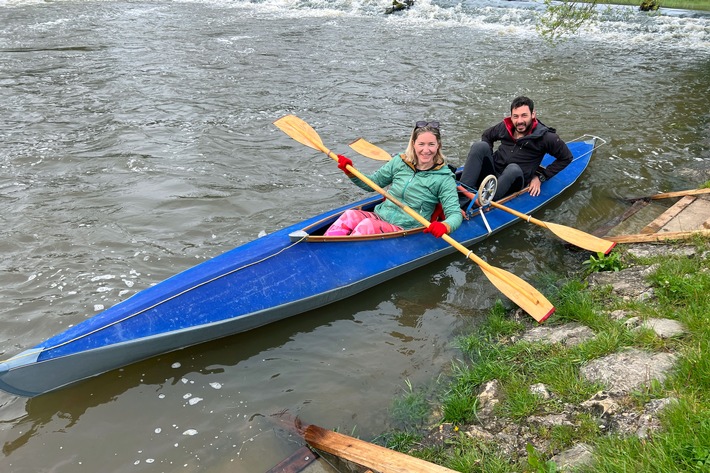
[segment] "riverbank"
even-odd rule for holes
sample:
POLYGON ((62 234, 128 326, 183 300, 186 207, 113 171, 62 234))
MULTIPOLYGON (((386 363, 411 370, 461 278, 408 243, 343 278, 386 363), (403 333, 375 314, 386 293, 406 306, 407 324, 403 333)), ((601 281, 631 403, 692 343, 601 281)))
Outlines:
POLYGON ((699 238, 683 245, 630 245, 616 250, 608 257, 590 259, 577 274, 571 274, 562 284, 549 277, 545 294, 552 294, 558 312, 542 327, 517 310, 512 317, 500 303, 478 330, 457 340, 463 358, 453 363, 450 379, 426 389, 409 388, 393 405, 392 413, 401 428, 381 437, 392 448, 459 471, 491 473, 517 471, 567 471, 572 467, 591 472, 644 471, 699 471, 710 466, 710 352, 710 301, 710 239, 699 238), (421 426, 438 418, 436 427, 422 434, 421 426))
MULTIPOLYGON (((683 9, 687 10, 710 11, 710 1, 704 0, 659 0, 661 8, 683 9)), ((599 1, 598 4, 603 5, 607 4, 610 5, 622 5, 639 6, 642 0, 615 0, 613 1, 599 1)))
MULTIPOLYGON (((710 1, 704 0, 658 0, 662 8, 676 8, 680 10, 687 10, 710 11, 710 1)), ((615 0, 611 2, 601 1, 596 3, 600 5, 627 5, 638 6, 641 4, 641 0, 615 0)))

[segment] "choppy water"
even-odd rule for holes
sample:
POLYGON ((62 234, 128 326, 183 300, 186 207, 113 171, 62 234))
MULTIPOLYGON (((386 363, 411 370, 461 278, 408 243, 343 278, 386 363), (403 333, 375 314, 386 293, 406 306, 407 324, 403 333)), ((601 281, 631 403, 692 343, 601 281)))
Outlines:
MULTIPOLYGON (((403 150, 413 121, 425 118, 442 121, 446 155, 460 165, 472 140, 505 114, 514 95, 527 94, 537 102, 539 117, 569 141, 588 132, 608 139, 575 189, 538 217, 590 231, 625 208, 618 198, 693 187, 707 177, 710 142, 710 17, 676 10, 650 16, 625 7, 606 10, 601 23, 560 45, 549 46, 534 33, 533 18, 541 5, 531 2, 419 1, 415 8, 397 15, 381 15, 389 1, 240 1, 168 2, 62 1, 0 1, 0 252, 0 355, 8 357, 166 277, 253 238, 364 195, 346 181, 328 158, 291 140, 270 123, 291 112, 311 123, 328 147, 342 154, 359 135, 393 152, 403 150)), ((481 317, 499 295, 475 266, 453 256, 336 305, 260 329, 149 360, 30 401, 0 392, 0 470, 13 472, 264 471, 297 448, 298 442, 275 424, 273 415, 281 412, 369 438, 387 428, 390 400, 410 382, 416 387, 431 385, 456 355, 454 336, 481 317)), ((530 281, 538 273, 573 266, 579 259, 537 228, 521 224, 476 247, 476 253, 530 281)), ((360 170, 373 171, 378 163, 353 157, 360 170)))

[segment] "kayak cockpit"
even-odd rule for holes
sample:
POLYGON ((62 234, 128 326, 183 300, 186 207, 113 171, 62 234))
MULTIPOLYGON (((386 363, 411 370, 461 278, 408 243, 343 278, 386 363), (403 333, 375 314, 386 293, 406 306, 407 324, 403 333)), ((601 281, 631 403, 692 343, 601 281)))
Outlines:
MULTIPOLYGON (((362 235, 354 236, 350 235, 336 236, 326 236, 324 235, 327 230, 344 211, 325 218, 299 230, 289 233, 290 240, 294 242, 304 241, 309 242, 353 242, 397 238, 413 234, 421 233, 424 229, 423 226, 412 229, 369 235, 362 235)), ((382 200, 377 201, 352 207, 352 208, 371 212, 382 200)))

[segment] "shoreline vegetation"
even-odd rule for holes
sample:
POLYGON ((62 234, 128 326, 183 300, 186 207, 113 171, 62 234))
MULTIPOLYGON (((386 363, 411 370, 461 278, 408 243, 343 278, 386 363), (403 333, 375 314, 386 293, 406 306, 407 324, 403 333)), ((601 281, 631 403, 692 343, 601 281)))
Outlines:
POLYGON ((657 9, 678 9, 692 11, 710 11, 710 0, 594 0, 590 1, 580 0, 542 0, 545 6, 544 12, 538 15, 535 27, 536 31, 548 42, 554 44, 568 36, 576 34, 578 30, 587 24, 592 24, 596 22, 600 14, 599 5, 611 9, 612 5, 621 5, 636 6, 640 10, 651 15, 658 14, 657 9))
MULTIPOLYGON (((658 0, 660 8, 681 9, 687 10, 710 11, 710 1, 706 0, 658 0)), ((597 5, 620 5, 639 6, 643 0, 616 0, 612 1, 597 1, 597 5)))
POLYGON ((430 386, 414 387, 407 381, 389 411, 393 429, 374 440, 387 447, 465 473, 531 472, 710 471, 710 297, 710 239, 699 237, 687 243, 618 246, 609 256, 592 256, 569 276, 544 275, 535 284, 545 289, 558 310, 544 325, 567 334, 557 340, 531 340, 526 336, 538 326, 518 310, 506 309, 500 301, 492 308, 489 316, 470 334, 459 337, 455 342, 462 356, 430 386), (646 369, 641 386, 617 394, 608 383, 586 379, 581 373, 590 363, 631 352, 640 354, 640 362, 655 365, 646 369), (667 337, 649 328, 648 324, 661 319, 683 327, 682 332, 667 337), (655 379, 656 355, 675 360, 666 376, 655 379), (595 275, 621 276, 620 289, 608 284, 592 284, 595 275), (590 335, 575 344, 568 340, 571 327, 582 327, 590 335), (570 464, 560 459, 577 448, 585 460, 570 464), (634 282, 642 285, 638 296, 623 295, 624 286, 634 282), (491 384, 496 385, 493 396, 489 393, 491 384))

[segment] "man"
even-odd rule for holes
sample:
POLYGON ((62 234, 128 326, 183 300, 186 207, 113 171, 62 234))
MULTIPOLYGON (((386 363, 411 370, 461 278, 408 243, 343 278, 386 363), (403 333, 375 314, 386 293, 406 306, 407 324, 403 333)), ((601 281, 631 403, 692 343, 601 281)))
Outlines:
MULTIPOLYGON (((511 105, 511 116, 483 132, 482 141, 474 143, 470 148, 460 181, 468 190, 476 190, 487 175, 495 175, 498 180, 498 185, 493 200, 497 200, 522 189, 529 184, 529 195, 536 196, 540 194, 541 183, 552 177, 567 166, 572 161, 573 156, 564 141, 559 138, 555 129, 546 126, 536 119, 533 101, 526 97, 522 96, 514 99, 511 105), (555 161, 545 168, 539 166, 546 153, 554 157, 555 161), (494 153, 493 146, 497 140, 500 144, 494 153)), ((471 199, 462 195, 460 198, 462 207, 467 206, 471 199)))

